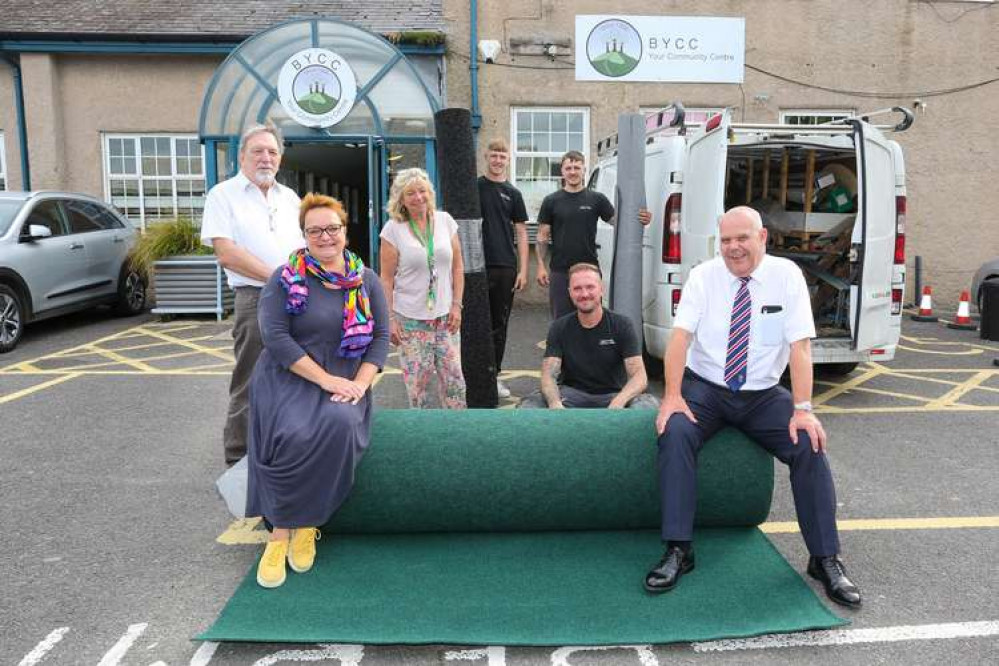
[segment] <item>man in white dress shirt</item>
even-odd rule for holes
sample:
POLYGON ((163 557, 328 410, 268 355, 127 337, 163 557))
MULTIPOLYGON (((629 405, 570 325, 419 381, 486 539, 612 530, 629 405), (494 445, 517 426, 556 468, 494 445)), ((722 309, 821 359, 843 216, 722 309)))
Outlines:
POLYGON ((815 334, 808 289, 800 269, 790 260, 766 255, 767 232, 757 211, 739 206, 728 211, 719 222, 721 255, 694 268, 685 284, 665 358, 665 395, 657 417, 662 530, 666 553, 645 579, 646 590, 655 593, 670 591, 695 565, 692 541, 696 496, 696 460, 702 444, 726 424, 740 429, 789 468, 798 522, 810 555, 807 573, 822 582, 831 601, 856 608, 862 603, 859 589, 849 580, 839 554, 835 491, 826 452, 827 437, 810 404, 813 383, 810 340, 815 334), (791 393, 777 383, 790 360, 791 393))
POLYGON ((235 363, 230 384, 230 400, 223 435, 225 463, 231 466, 246 454, 249 380, 262 347, 257 318, 257 304, 260 291, 275 269, 286 262, 290 253, 305 245, 298 219, 300 199, 293 191, 275 181, 284 148, 278 130, 272 126, 256 125, 245 131, 241 139, 239 154, 240 170, 236 175, 214 186, 207 195, 201 230, 201 241, 212 248, 227 277, 228 283, 235 293, 233 334, 235 363))

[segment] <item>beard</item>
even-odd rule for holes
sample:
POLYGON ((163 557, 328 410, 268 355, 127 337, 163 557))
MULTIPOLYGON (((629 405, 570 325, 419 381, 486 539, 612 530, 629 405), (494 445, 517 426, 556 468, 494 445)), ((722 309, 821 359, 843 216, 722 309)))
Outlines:
POLYGON ((275 173, 270 170, 262 169, 254 172, 254 181, 258 186, 269 187, 275 183, 275 173))

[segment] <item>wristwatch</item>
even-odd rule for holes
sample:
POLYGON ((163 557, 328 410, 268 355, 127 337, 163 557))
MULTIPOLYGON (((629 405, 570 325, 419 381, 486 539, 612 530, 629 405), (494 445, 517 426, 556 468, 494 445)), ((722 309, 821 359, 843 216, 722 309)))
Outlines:
POLYGON ((805 402, 795 403, 794 406, 794 411, 800 411, 813 412, 813 407, 811 401, 803 401, 805 402))

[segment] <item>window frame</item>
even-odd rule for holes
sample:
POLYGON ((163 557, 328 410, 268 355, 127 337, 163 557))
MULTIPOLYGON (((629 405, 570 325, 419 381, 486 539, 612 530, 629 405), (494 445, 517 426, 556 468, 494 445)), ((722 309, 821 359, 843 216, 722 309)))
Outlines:
MULTIPOLYGON (((790 124, 788 120, 788 116, 803 117, 829 116, 831 120, 855 116, 857 113, 856 109, 851 109, 841 108, 837 109, 827 108, 809 108, 795 108, 779 109, 778 122, 783 125, 790 124)), ((817 123, 796 123, 799 125, 813 125, 817 123)))
MULTIPOLYGON (((145 230, 147 226, 144 182, 157 179, 169 179, 171 183, 171 200, 174 216, 179 216, 177 180, 201 180, 204 192, 201 197, 207 197, 207 187, 205 146, 199 142, 197 133, 160 132, 102 132, 101 142, 102 146, 103 199, 111 208, 116 208, 111 192, 111 180, 128 180, 136 182, 138 186, 138 198, 139 220, 134 220, 122 210, 122 215, 132 226, 145 230), (141 144, 143 139, 160 139, 167 138, 170 142, 170 175, 147 175, 142 173, 142 160, 143 156, 141 144), (134 143, 136 171, 132 173, 112 173, 110 145, 112 140, 126 140, 134 143), (196 141, 200 152, 201 168, 200 173, 181 174, 177 172, 177 140, 196 141)), ((200 224, 200 217, 195 215, 195 222, 200 224)))
MULTIPOLYGON (((587 169, 592 168, 590 149, 591 138, 590 127, 591 108, 586 106, 538 106, 524 105, 510 107, 510 141, 511 155, 509 171, 511 183, 519 188, 516 167, 518 156, 543 157, 560 157, 568 150, 558 151, 522 151, 517 149, 517 134, 518 130, 517 113, 522 112, 541 112, 580 113, 582 117, 582 133, 583 145, 581 151, 586 161, 587 169)), ((525 201, 527 205, 529 216, 529 229, 536 224, 537 211, 531 211, 529 203, 525 201)), ((584 178, 584 185, 588 178, 588 173, 584 178)))

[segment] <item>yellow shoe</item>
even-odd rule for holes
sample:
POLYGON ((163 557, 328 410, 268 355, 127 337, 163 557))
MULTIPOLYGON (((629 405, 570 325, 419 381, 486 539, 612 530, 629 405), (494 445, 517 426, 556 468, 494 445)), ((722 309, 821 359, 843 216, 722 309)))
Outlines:
POLYGON ((267 544, 258 564, 257 581, 259 585, 265 588, 275 588, 280 586, 284 583, 286 578, 285 561, 288 551, 289 544, 287 540, 270 540, 267 544))
POLYGON ((304 573, 310 570, 314 563, 316 552, 316 541, 321 538, 321 532, 316 527, 294 529, 287 558, 289 566, 297 573, 304 573))

